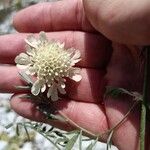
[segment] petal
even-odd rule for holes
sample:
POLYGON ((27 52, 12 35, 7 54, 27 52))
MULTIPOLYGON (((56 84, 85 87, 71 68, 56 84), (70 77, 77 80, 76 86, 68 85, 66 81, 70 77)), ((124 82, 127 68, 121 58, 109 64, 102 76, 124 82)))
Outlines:
POLYGON ((63 41, 63 43, 59 43, 58 41, 58 44, 59 48, 64 48, 65 44, 63 41))
POLYGON ((42 94, 44 91, 45 93, 46 87, 45 83, 41 89, 42 94))
POLYGON ((73 74, 73 75, 76 74, 80 74, 81 70, 80 68, 76 67, 72 67, 69 71, 70 75, 73 74))
POLYGON ((80 75, 81 69, 79 68, 72 68, 71 70, 70 68, 69 74, 69 78, 70 78, 75 81, 78 82, 82 79, 82 76, 80 75))
POLYGON ((79 82, 82 78, 82 76, 77 74, 73 76, 72 75, 71 79, 77 82, 79 82))
POLYGON ((60 84, 61 88, 65 88, 65 83, 61 82, 60 84))
POLYGON ((31 93, 36 96, 39 94, 42 87, 44 83, 43 80, 37 80, 33 85, 31 89, 31 93))
POLYGON ((53 84, 49 89, 47 93, 47 97, 50 98, 51 95, 53 90, 53 84))
POLYGON ((73 66, 81 60, 82 59, 74 59, 76 60, 72 60, 71 65, 72 66, 73 66))
POLYGON ((27 59, 30 57, 28 55, 24 53, 20 53, 19 56, 27 59))
POLYGON ((65 89, 58 85, 58 89, 61 94, 66 94, 66 93, 65 89))
POLYGON ((33 67, 29 67, 28 70, 29 68, 29 72, 32 76, 33 75, 38 71, 33 67))
POLYGON ((54 84, 53 90, 51 96, 51 100, 53 101, 57 101, 59 99, 58 96, 57 86, 55 85, 54 84))
POLYGON ((18 69, 25 70, 29 67, 25 65, 16 64, 18 65, 16 65, 18 69))
POLYGON ((49 79, 48 77, 47 82, 48 87, 51 87, 51 85, 53 81, 52 82, 51 78, 49 79))
POLYGON ((19 54, 17 57, 16 55, 15 62, 16 64, 25 65, 31 64, 29 63, 31 62, 29 56, 27 54, 23 53, 19 54))
POLYGON ((57 101, 58 99, 58 94, 57 87, 56 83, 52 83, 54 84, 49 88, 47 95, 48 99, 50 96, 52 101, 57 101))
POLYGON ((34 49, 28 45, 26 43, 25 48, 28 55, 33 56, 35 55, 35 49, 34 49))
POLYGON ((34 48, 38 48, 37 47, 39 44, 39 40, 36 39, 33 35, 29 35, 25 40, 25 42, 29 45, 34 48))
POLYGON ((71 58, 72 58, 75 52, 75 49, 74 48, 70 48, 68 49, 67 50, 67 51, 69 54, 71 58))
POLYGON ((47 38, 45 32, 41 31, 39 34, 39 38, 41 42, 42 40, 44 42, 49 40, 47 38))
POLYGON ((73 57, 72 58, 72 59, 76 59, 80 58, 81 54, 79 50, 75 50, 75 53, 73 57))

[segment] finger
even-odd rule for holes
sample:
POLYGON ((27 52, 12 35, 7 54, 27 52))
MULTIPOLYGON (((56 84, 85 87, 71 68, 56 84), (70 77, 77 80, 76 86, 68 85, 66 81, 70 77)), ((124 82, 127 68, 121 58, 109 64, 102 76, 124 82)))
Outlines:
MULTIPOLYGON (((136 65, 129 49, 126 47, 122 45, 117 45, 117 44, 113 46, 114 49, 110 63, 108 66, 107 74, 106 76, 107 80, 107 84, 108 86, 119 87, 124 88, 130 91, 135 91, 139 92, 141 91, 142 83, 142 75, 140 75, 140 70, 138 66, 136 65)), ((123 124, 114 132, 113 141, 118 148, 119 149, 140 149, 138 148, 139 138, 139 123, 140 125, 139 119, 140 113, 139 109, 136 108, 130 114, 129 116, 123 124)), ((132 106, 134 101, 129 97, 118 97, 117 99, 113 99, 112 97, 105 99, 105 103, 106 113, 108 117, 108 122, 110 126, 110 127, 114 127, 118 122, 122 120, 124 116, 132 106)))
MULTIPOLYGON (((66 97, 68 97, 71 99, 79 100, 80 101, 84 101, 95 102, 99 103, 102 101, 103 91, 104 91, 103 78, 104 72, 102 71, 97 70, 93 69, 83 69, 81 70, 82 80, 78 83, 68 79, 66 83, 66 89, 67 93, 66 97)), ((18 72, 17 68, 13 66, 0 66, 0 72, 1 76, 0 83, 0 92, 4 92, 8 93, 8 92, 12 93, 16 93, 20 92, 23 93, 28 91, 19 91, 14 87, 17 86, 24 85, 24 84, 20 78, 18 72)))
POLYGON ((90 0, 83 0, 85 11, 92 25, 99 31, 109 39, 113 41, 122 43, 126 44, 139 45, 146 45, 150 44, 150 38, 149 25, 150 21, 148 18, 150 12, 149 9, 149 5, 150 5, 149 1, 144 0, 146 1, 141 2, 140 0, 131 1, 129 0, 122 2, 122 0, 112 1, 111 4, 109 0, 98 0, 94 1, 90 0))
MULTIPOLYGON (((79 126, 95 134, 98 134, 103 132, 107 130, 108 126, 107 124, 107 120, 102 106, 91 103, 78 102, 71 100, 73 101, 68 101, 64 99, 65 100, 61 100, 53 104, 55 105, 51 107, 56 107, 58 113, 64 114, 66 116, 71 120, 77 124, 79 126), (92 123, 92 127, 91 125, 92 123)), ((50 121, 46 120, 44 116, 40 113, 37 110, 35 104, 31 103, 31 101, 19 98, 18 96, 14 96, 11 101, 11 107, 20 115, 26 118, 28 118, 32 120, 46 122, 54 126, 67 130, 68 126, 69 128, 68 124, 61 124, 60 122, 50 121)))
POLYGON ((93 29, 92 27, 85 16, 82 5, 82 1, 80 0, 65 0, 63 1, 56 2, 52 3, 43 3, 32 6, 27 8, 23 10, 18 13, 17 14, 14 19, 14 25, 17 30, 21 32, 31 32, 48 31, 52 31, 71 30, 79 30, 90 31, 94 31, 94 27, 93 29))
MULTIPOLYGON (((47 35, 50 41, 51 40, 56 40, 61 42, 65 42, 65 47, 68 48, 73 47, 80 50, 82 59, 78 64, 79 66, 84 67, 95 68, 104 67, 107 63, 110 57, 111 53, 111 49, 110 42, 102 36, 96 34, 92 34, 81 32, 73 32, 69 31, 67 32, 56 32, 48 33, 47 35)), ((26 38, 27 34, 11 34, 13 35, 8 35, 0 36, 0 63, 14 64, 14 60, 16 56, 17 55, 22 52, 23 52, 25 48, 25 44, 24 39, 26 38)))

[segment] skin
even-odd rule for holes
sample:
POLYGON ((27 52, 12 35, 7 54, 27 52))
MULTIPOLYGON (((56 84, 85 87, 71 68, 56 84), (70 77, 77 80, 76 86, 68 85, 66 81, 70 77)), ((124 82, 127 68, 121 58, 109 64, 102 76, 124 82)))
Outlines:
POLYGON ((150 1, 146 0, 141 1, 139 0, 125 0, 127 1, 117 0, 112 1, 110 0, 93 0, 95 1, 89 0, 83 0, 86 13, 92 24, 96 29, 102 33, 108 38, 114 41, 123 43, 125 44, 146 45, 150 43, 150 33, 149 29, 150 21, 149 17, 150 13, 149 6, 150 8, 150 1))
MULTIPOLYGON (((106 0, 106 4, 101 0, 83 0, 83 4, 81 0, 66 0, 53 3, 48 3, 38 4, 27 8, 17 13, 14 19, 14 26, 19 33, 8 35, 0 36, 0 64, 9 64, 9 66, 1 65, 0 70, 1 77, 0 80, 0 92, 14 92, 15 94, 11 100, 11 107, 19 114, 29 119, 48 123, 50 124, 69 131, 71 128, 68 124, 46 120, 44 115, 37 111, 35 104, 34 104, 28 100, 19 98, 20 95, 25 93, 25 91, 18 92, 14 87, 16 85, 24 85, 24 84, 19 77, 14 61, 15 56, 24 50, 24 38, 30 33, 36 34, 42 30, 46 32, 49 39, 55 39, 66 43, 66 48, 73 47, 80 50, 82 55, 82 60, 76 65, 82 68, 82 73, 83 78, 80 83, 74 83, 73 81, 69 81, 66 88, 68 94, 59 101, 54 104, 60 114, 61 112, 77 124, 95 134, 104 132, 118 123, 122 119, 133 103, 133 101, 128 97, 120 97, 116 99, 108 98, 104 99, 105 86, 110 85, 108 86, 122 87, 132 91, 142 92, 142 84, 143 68, 139 57, 140 51, 138 47, 131 45, 149 44, 148 34, 146 31, 146 37, 142 36, 144 26, 139 26, 140 20, 134 16, 137 20, 137 25, 133 22, 128 22, 129 13, 134 12, 131 7, 126 15, 119 6, 119 0, 110 4, 106 10, 105 10, 108 0, 106 0), (115 3, 121 11, 118 15, 115 14, 117 10, 113 10, 115 3), (122 24, 125 29, 125 33, 121 30, 122 24), (142 30, 134 31, 135 26, 142 30), (125 44, 118 44, 119 41, 125 44), (111 11, 113 13, 107 13, 111 11)), ((113 138, 113 143, 121 150, 139 150, 139 116, 140 110, 138 105, 122 125, 115 131, 113 138)), ((134 0, 133 5, 135 9, 136 1, 134 0)), ((145 4, 150 2, 145 0, 145 4)), ((128 5, 127 0, 124 5, 128 5)), ((147 149, 149 149, 149 145, 147 143, 147 149)), ((140 11, 140 5, 137 10, 140 11)), ((149 131, 146 132, 149 136, 149 131)), ((145 7, 142 4, 141 7, 145 7)))

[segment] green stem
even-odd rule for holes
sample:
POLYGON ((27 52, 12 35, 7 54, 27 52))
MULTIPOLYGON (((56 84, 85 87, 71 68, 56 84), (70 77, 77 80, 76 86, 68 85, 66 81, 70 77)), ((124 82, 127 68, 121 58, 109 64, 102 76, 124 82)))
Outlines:
POLYGON ((141 114, 140 129, 140 150, 145 150, 145 138, 146 122, 146 110, 148 98, 149 84, 149 79, 150 73, 149 69, 150 59, 150 46, 146 46, 148 47, 145 47, 146 55, 145 65, 144 78, 143 94, 143 100, 141 106, 141 114))
POLYGON ((140 129, 140 150, 145 150, 145 131, 146 125, 145 127, 146 121, 146 108, 144 104, 142 102, 141 112, 141 116, 140 129))

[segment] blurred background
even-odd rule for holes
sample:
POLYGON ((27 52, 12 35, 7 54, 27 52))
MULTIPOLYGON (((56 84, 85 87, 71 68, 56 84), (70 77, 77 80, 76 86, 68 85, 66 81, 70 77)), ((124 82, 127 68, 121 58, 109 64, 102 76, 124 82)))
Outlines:
MULTIPOLYGON (((55 150, 55 147, 47 140, 39 134, 36 132, 32 130, 28 130, 30 137, 30 142, 24 129, 20 129, 21 135, 17 136, 16 129, 15 125, 14 127, 11 125, 20 122, 29 121, 19 116, 10 108, 9 101, 11 94, 4 94, 0 93, 0 150, 55 150), (7 129, 6 126, 12 126, 12 127, 7 129)), ((15 13, 21 9, 37 3, 43 2, 58 1, 56 0, 0 0, 0 35, 14 33, 15 31, 12 25, 12 18, 15 13)), ((106 148, 106 144, 102 143, 99 142, 96 147, 95 149, 98 150, 105 150, 106 148)), ((88 142, 84 142, 83 146, 83 150, 85 149, 88 144, 88 142)), ((75 148, 74 146, 74 150, 78 150, 77 145, 75 148)), ((112 147, 113 150, 117 148, 113 147, 112 147)))

